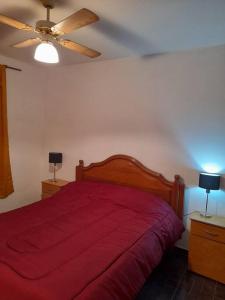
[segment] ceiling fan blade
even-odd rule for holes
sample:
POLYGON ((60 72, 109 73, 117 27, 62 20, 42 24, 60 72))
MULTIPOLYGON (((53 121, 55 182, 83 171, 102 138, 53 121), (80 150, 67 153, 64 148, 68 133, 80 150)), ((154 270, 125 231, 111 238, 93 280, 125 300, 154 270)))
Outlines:
POLYGON ((53 32, 58 33, 56 34, 61 35, 69 33, 74 30, 87 25, 95 22, 99 20, 99 18, 96 14, 89 10, 85 8, 83 8, 70 16, 66 18, 51 28, 53 32))
POLYGON ((32 46, 37 44, 41 42, 41 39, 39 38, 30 38, 32 39, 28 39, 24 41, 17 43, 13 45, 12 46, 16 48, 23 48, 32 46))
POLYGON ((79 53, 83 55, 87 56, 91 58, 95 58, 101 55, 102 54, 97 51, 93 50, 87 47, 82 45, 69 40, 57 40, 60 45, 71 50, 79 53))
POLYGON ((15 28, 18 29, 28 31, 32 31, 33 29, 33 27, 24 23, 21 22, 15 19, 10 18, 6 16, 0 14, 0 23, 2 23, 15 28))

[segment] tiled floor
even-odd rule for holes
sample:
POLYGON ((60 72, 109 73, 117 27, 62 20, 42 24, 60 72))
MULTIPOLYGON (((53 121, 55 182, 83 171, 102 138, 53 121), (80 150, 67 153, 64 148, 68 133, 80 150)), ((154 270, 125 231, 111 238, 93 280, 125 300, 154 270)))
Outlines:
POLYGON ((214 281, 187 271, 187 252, 181 249, 175 248, 174 250, 169 252, 165 257, 159 267, 153 272, 144 286, 136 300, 225 300, 225 285, 218 283, 214 281))

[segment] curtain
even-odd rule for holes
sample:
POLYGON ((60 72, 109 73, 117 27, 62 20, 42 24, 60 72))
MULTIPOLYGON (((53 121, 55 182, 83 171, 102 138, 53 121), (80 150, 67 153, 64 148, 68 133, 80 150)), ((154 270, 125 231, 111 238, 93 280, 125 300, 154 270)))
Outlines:
POLYGON ((6 71, 5 66, 0 65, 0 198, 5 198, 14 191, 13 186, 11 171, 9 152, 8 134, 7 113, 7 107, 6 84, 6 71))

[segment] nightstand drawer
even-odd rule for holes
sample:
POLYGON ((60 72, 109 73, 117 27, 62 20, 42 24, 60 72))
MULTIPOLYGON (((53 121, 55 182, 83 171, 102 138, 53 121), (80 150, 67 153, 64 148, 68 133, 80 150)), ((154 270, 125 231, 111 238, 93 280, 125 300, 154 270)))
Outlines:
POLYGON ((52 193, 60 190, 60 187, 59 187, 55 185, 50 184, 46 182, 42 182, 42 190, 47 193, 52 193))
POLYGON ((70 182, 65 180, 59 179, 58 179, 55 181, 48 180, 42 181, 42 199, 44 199, 52 196, 57 192, 61 190, 61 188, 62 188, 70 182))
POLYGON ((191 232, 194 236, 195 235, 211 240, 212 240, 223 243, 225 244, 225 229, 215 226, 209 224, 203 223, 196 221, 192 220, 191 227, 191 232))
POLYGON ((191 234, 190 238, 189 259, 189 269, 192 271, 213 279, 225 284, 225 244, 216 242, 215 241, 191 234))

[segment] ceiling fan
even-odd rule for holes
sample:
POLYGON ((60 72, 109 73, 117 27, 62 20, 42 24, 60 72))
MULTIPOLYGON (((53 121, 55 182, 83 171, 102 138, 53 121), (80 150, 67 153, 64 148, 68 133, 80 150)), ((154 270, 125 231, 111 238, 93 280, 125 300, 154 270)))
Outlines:
POLYGON ((55 0, 40 0, 42 4, 47 10, 47 15, 46 20, 40 20, 36 22, 35 28, 19 21, 0 14, 0 23, 6 24, 17 29, 32 32, 32 31, 38 34, 38 37, 28 39, 24 41, 11 45, 16 48, 23 48, 39 44, 36 49, 34 58, 40 61, 50 63, 55 63, 59 62, 58 53, 56 48, 54 47, 53 42, 56 42, 60 45, 71 50, 94 59, 102 54, 97 51, 93 50, 83 45, 74 42, 70 40, 61 38, 64 34, 68 34, 74 30, 85 26, 98 21, 99 17, 91 11, 85 8, 81 9, 58 23, 57 24, 51 21, 50 20, 50 10, 54 8, 55 0))

